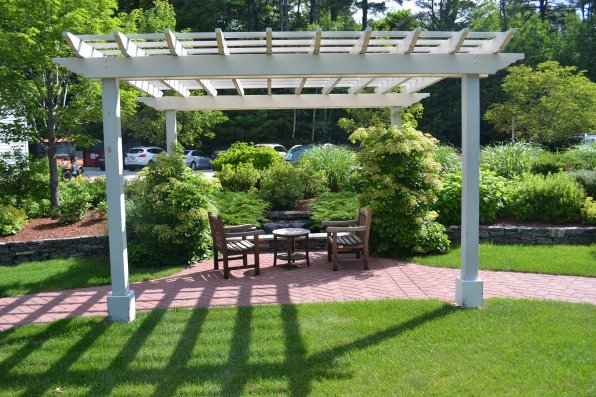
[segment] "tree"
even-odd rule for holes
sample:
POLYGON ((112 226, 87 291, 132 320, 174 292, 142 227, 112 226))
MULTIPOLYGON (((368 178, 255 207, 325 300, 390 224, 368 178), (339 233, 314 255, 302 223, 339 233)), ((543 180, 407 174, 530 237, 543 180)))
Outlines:
POLYGON ((65 31, 80 33, 109 33, 118 27, 119 20, 115 18, 116 0, 97 1, 89 0, 3 0, 0 4, 0 76, 0 108, 5 109, 18 118, 15 124, 8 132, 13 136, 20 135, 36 141, 46 141, 47 153, 50 169, 50 202, 56 213, 59 204, 58 187, 58 173, 55 157, 57 140, 64 138, 68 139, 77 138, 82 124, 89 121, 100 119, 101 106, 99 85, 80 78, 72 73, 52 63, 52 57, 67 57, 72 55, 61 34, 65 31))
POLYGON ((503 82, 502 88, 508 99, 504 102, 491 105, 485 115, 485 119, 494 124, 498 130, 511 133, 513 138, 521 137, 542 143, 558 143, 566 141, 575 134, 596 130, 596 84, 584 76, 584 72, 577 72, 577 67, 564 67, 553 61, 548 61, 538 65, 535 69, 524 65, 508 68, 508 73, 503 82))

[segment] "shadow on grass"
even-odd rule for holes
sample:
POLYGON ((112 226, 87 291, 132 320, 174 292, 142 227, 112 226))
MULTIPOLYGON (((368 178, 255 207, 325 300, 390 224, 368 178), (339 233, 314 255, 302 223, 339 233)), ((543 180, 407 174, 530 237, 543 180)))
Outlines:
MULTIPOLYGON (((399 324, 309 356, 300 327, 297 306, 289 304, 280 306, 285 348, 283 362, 269 362, 263 357, 250 355, 250 345, 263 342, 251 340, 251 325, 254 307, 237 307, 234 329, 226 363, 218 364, 211 360, 208 364, 190 365, 194 349, 199 348, 197 354, 202 354, 197 342, 209 312, 206 308, 193 310, 167 363, 162 368, 156 368, 151 365, 140 365, 135 359, 142 348, 152 349, 147 344, 147 339, 161 327, 168 328, 164 321, 165 310, 154 310, 147 314, 113 360, 102 368, 78 365, 76 369, 72 369, 73 365, 100 336, 108 329, 109 325, 104 321, 93 326, 56 361, 35 383, 31 384, 31 374, 9 372, 50 338, 60 338, 68 324, 68 320, 52 324, 38 335, 32 337, 27 344, 0 363, 0 381, 10 385, 29 385, 25 395, 38 395, 46 392, 54 385, 68 385, 71 389, 76 386, 87 388, 87 396, 108 395, 117 387, 133 384, 154 385, 154 395, 173 395, 181 385, 220 385, 220 396, 243 396, 247 384, 265 382, 288 382, 288 391, 291 396, 300 397, 312 394, 313 380, 347 378, 354 376, 338 366, 338 360, 355 352, 364 350, 455 312, 457 309, 447 304, 409 319, 399 324)), ((259 390, 259 394, 278 393, 281 390, 259 390)))

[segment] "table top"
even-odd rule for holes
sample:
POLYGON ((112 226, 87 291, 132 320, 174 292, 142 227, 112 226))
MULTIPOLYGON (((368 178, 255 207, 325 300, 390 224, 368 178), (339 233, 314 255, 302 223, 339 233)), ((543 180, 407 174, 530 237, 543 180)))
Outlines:
POLYGON ((307 229, 299 228, 283 228, 281 229, 277 229, 272 232, 275 235, 283 237, 295 237, 307 235, 311 232, 307 229))

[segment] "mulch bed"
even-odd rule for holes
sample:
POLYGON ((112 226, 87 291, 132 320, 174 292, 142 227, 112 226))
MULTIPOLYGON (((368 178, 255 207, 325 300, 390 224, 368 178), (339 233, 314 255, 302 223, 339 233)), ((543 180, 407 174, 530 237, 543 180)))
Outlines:
POLYGON ((107 220, 101 219, 97 217, 91 217, 90 213, 83 220, 73 224, 64 226, 60 225, 56 219, 46 218, 32 219, 17 235, 5 236, 0 236, 0 243, 19 241, 29 241, 47 239, 52 239, 72 237, 91 236, 96 236, 107 235, 107 220))

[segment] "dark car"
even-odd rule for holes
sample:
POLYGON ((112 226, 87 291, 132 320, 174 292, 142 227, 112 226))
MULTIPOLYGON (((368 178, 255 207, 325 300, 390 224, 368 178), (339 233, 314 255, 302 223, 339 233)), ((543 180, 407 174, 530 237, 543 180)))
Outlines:
POLYGON ((224 152, 228 150, 230 148, 226 147, 218 147, 212 152, 211 157, 212 160, 216 158, 216 157, 220 152, 224 152))
MULTIPOLYGON (((99 170, 105 171, 105 154, 104 149, 101 149, 98 154, 97 161, 97 166, 101 169, 99 170)), ((126 154, 130 148, 138 146, 143 146, 142 144, 136 143, 126 143, 122 145, 123 147, 123 164, 124 166, 124 161, 126 157, 126 154)))

